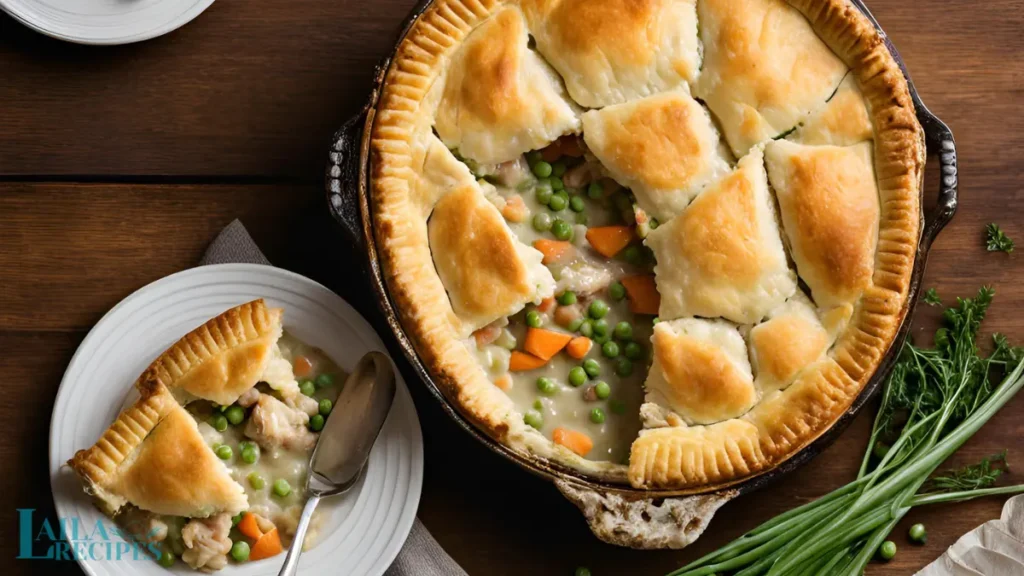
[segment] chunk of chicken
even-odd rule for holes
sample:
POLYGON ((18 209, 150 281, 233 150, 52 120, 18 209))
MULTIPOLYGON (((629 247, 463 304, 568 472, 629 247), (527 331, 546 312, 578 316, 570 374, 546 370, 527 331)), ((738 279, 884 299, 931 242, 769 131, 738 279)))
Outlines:
POLYGON ((161 542, 167 538, 169 529, 166 523, 156 517, 153 513, 131 506, 127 506, 116 516, 116 521, 124 536, 145 544, 161 542))
POLYGON ((261 393, 254 387, 249 389, 240 396, 237 402, 240 406, 247 408, 251 406, 257 402, 261 393))
POLYGON ((319 402, 315 399, 300 393, 300 394, 285 399, 285 404, 292 408, 300 411, 311 417, 319 412, 319 402))
POLYGON ((306 413, 291 407, 267 394, 262 394, 253 409, 244 433, 248 437, 254 440, 262 447, 268 449, 280 447, 290 450, 309 450, 316 444, 317 436, 307 428, 309 417, 306 413))
POLYGON ((231 526, 231 515, 226 512, 206 519, 193 519, 182 528, 182 539, 186 548, 181 558, 192 568, 206 572, 212 572, 222 568, 228 563, 227 554, 231 551, 232 543, 229 537, 231 526))

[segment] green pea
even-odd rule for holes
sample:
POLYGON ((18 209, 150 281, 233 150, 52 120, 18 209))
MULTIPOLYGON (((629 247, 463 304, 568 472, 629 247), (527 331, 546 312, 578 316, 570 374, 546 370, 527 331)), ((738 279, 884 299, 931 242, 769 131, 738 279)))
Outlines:
POLYGON ((589 184, 587 192, 588 196, 592 199, 598 199, 604 196, 604 190, 602 184, 598 181, 594 181, 589 184))
POLYGON ((531 165, 542 160, 543 156, 542 152, 538 150, 534 150, 527 153, 526 158, 529 164, 531 165))
POLYGON ((315 377, 315 384, 317 388, 322 388, 331 386, 334 382, 334 378, 331 374, 323 373, 315 377))
POLYGON ((550 210, 557 212, 565 209, 569 201, 563 196, 559 194, 554 194, 551 198, 548 204, 550 210))
POLYGON ((552 173, 553 170, 552 165, 545 161, 541 160, 532 164, 531 169, 534 174, 539 178, 548 178, 552 173))
POLYGON ((563 161, 559 160, 552 164, 552 174, 559 178, 563 176, 567 170, 567 164, 563 161))
POLYGON ((574 576, 591 576, 591 572, 588 568, 584 567, 578 567, 575 571, 574 576))
POLYGON ((621 377, 627 377, 633 374, 633 362, 626 358, 621 358, 617 361, 615 370, 617 375, 621 377))
POLYGON ((585 203, 581 196, 576 196, 570 197, 569 206, 571 210, 578 213, 582 212, 585 208, 585 203))
POLYGON ((568 201, 568 195, 564 192, 565 188, 563 180, 560 178, 554 176, 548 179, 554 191, 562 191, 563 195, 564 193, 568 201))
POLYGON ((636 265, 641 263, 643 255, 640 249, 637 245, 630 245, 623 250, 621 254, 624 260, 629 263, 636 265))
POLYGON ((241 424, 245 417, 245 412, 243 408, 236 405, 232 405, 225 411, 224 415, 230 424, 235 425, 241 424))
POLYGON ((621 321, 614 327, 614 337, 617 339, 627 341, 631 340, 633 335, 633 330, 629 322, 621 321))
POLYGON ((591 318, 600 319, 604 317, 609 311, 608 305, 602 299, 594 299, 588 307, 588 314, 591 318))
POLYGON ((241 457, 243 461, 247 464, 254 464, 258 460, 260 452, 258 447, 253 444, 249 444, 241 449, 241 457))
POLYGON ((557 391, 557 386, 555 382, 550 378, 545 377, 541 377, 536 380, 536 385, 539 392, 545 395, 552 395, 557 391))
POLYGON ((284 479, 278 479, 273 482, 272 487, 272 491, 274 495, 281 497, 287 497, 291 493, 292 489, 288 481, 284 479))
POLYGON ((593 323, 589 320, 584 320, 581 324, 579 328, 579 332, 580 334, 589 338, 593 335, 593 323))
POLYGON ((624 403, 618 400, 612 400, 609 402, 609 406, 612 412, 619 415, 624 414, 626 410, 624 403))
POLYGON ((534 428, 539 430, 543 425, 543 418, 541 414, 537 411, 533 410, 528 410, 524 416, 524 423, 534 428))
POLYGON ((552 234, 559 240, 567 241, 572 239, 573 235, 572 226, 567 222, 557 217, 552 224, 552 234))
POLYGON ((315 385, 312 381, 308 380, 304 380, 300 385, 300 390, 304 395, 309 396, 313 396, 316 390, 315 385))
POLYGON ((605 381, 600 381, 595 384, 595 394, 598 398, 603 400, 609 398, 611 391, 610 387, 605 381))
POLYGON ((616 301, 622 301, 626 296, 626 291, 624 285, 620 282, 617 281, 610 285, 609 289, 609 293, 612 299, 616 301))
POLYGON ((248 482, 253 489, 260 490, 264 488, 265 484, 263 477, 259 474, 255 472, 251 472, 247 477, 248 482))
POLYGON ((573 332, 577 332, 581 327, 584 322, 583 318, 577 318, 572 320, 567 327, 569 331, 573 332))
POLYGON ((325 399, 320 400, 318 404, 318 410, 320 414, 326 417, 330 414, 333 408, 333 402, 329 399, 325 399))
POLYGON ((574 219, 576 224, 587 225, 589 220, 587 213, 582 212, 575 214, 574 219))
POLYGON ((657 316, 652 319, 652 326, 656 325, 661 321, 659 317, 658 318, 657 316))
POLYGON ((222 445, 216 446, 215 453, 220 459, 225 460, 229 460, 233 455, 233 451, 231 447, 227 445, 222 445))
POLYGON ((538 398, 536 399, 535 399, 532 405, 535 410, 539 411, 543 409, 543 402, 538 398))
POLYGON ((643 357, 644 349, 642 345, 638 343, 634 342, 630 342, 625 345, 624 349, 624 353, 627 358, 631 360, 638 360, 643 357))
POLYGON ((658 228, 659 224, 658 220, 654 218, 651 218, 648 224, 649 228, 652 230, 654 230, 658 228))
POLYGON ((891 560, 896 555, 897 549, 895 542, 891 541, 885 541, 881 546, 879 550, 880 557, 884 560, 887 561, 891 560))
POLYGON ((309 426, 311 430, 319 432, 323 429, 325 422, 324 416, 317 414, 309 418, 309 426))
POLYGON ((919 523, 912 526, 909 531, 909 537, 911 541, 922 544, 926 543, 927 539, 927 535, 926 530, 924 524, 919 523))
POLYGON ((240 522, 242 517, 242 513, 239 513, 231 518, 232 526, 237 526, 239 522, 240 522))
POLYGON ((210 424, 219 432, 223 432, 227 429, 228 425, 228 421, 226 417, 222 414, 216 414, 211 418, 210 424))
POLYGON ((543 212, 539 212, 532 218, 532 225, 535 230, 539 232, 544 232, 550 230, 552 226, 552 217, 548 214, 543 212))
POLYGON ((600 375, 601 370, 599 362, 595 359, 587 359, 582 362, 582 367, 586 374, 591 378, 595 378, 600 375))
POLYGON ((248 560, 250 553, 250 548, 247 542, 242 541, 238 541, 233 544, 230 552, 233 559, 237 562, 244 562, 248 560))
POLYGON ((587 374, 583 367, 577 366, 570 369, 568 377, 569 382, 573 387, 578 387, 585 383, 587 378, 587 374))
POLYGON ((171 567, 175 564, 176 558, 172 552, 168 551, 163 551, 160 555, 157 561, 160 566, 167 568, 171 567))
POLYGON ((558 303, 562 305, 571 305, 576 303, 577 299, 575 292, 568 290, 559 295, 557 298, 558 303))
POLYGON ((611 340, 610 335, 606 334, 602 334, 600 335, 595 335, 592 339, 595 344, 602 345, 607 342, 611 340))
POLYGON ((606 357, 610 358, 614 358, 618 356, 620 352, 618 344, 615 342, 610 340, 602 344, 602 354, 606 357))
POLYGON ((594 335, 600 337, 604 337, 608 335, 609 329, 608 321, 602 318, 602 319, 593 320, 592 323, 594 335))
POLYGON ((597 407, 590 410, 589 417, 592 423, 600 424, 604 422, 606 417, 604 412, 601 408, 597 407))
POLYGON ((542 318, 539 312, 535 310, 529 310, 526 315, 526 323, 529 327, 538 328, 542 325, 542 318))
POLYGON ((542 205, 548 205, 553 195, 553 190, 550 184, 546 181, 542 181, 537 186, 535 190, 535 198, 538 203, 542 205))

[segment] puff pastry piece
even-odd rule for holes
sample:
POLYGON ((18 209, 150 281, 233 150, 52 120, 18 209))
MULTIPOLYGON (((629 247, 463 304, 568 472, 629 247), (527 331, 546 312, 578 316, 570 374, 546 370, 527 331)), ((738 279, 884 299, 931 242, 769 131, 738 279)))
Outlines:
POLYGON ((750 356, 756 376, 755 383, 761 396, 767 392, 784 389, 792 383, 804 369, 812 365, 824 355, 831 343, 830 335, 822 324, 810 302, 802 292, 797 291, 793 298, 771 311, 767 320, 751 329, 749 336, 750 356))
POLYGON ((430 211, 440 198, 451 191, 464 186, 473 186, 476 182, 476 178, 465 164, 459 161, 447 147, 433 133, 425 133, 422 138, 417 150, 416 163, 418 167, 413 195, 422 211, 424 221, 428 216, 430 211))
POLYGON ((596 108, 624 102, 682 86, 696 78, 700 65, 695 0, 521 0, 521 5, 540 52, 562 76, 571 97, 583 107, 596 108))
POLYGON ((656 256, 656 280, 661 299, 659 318, 670 319, 686 316, 722 317, 738 323, 755 323, 797 290, 796 276, 788 266, 763 165, 761 149, 755 149, 740 161, 735 171, 707 187, 680 215, 649 233, 646 242, 656 256))
POLYGON ((435 266, 459 322, 456 329, 462 338, 498 319, 515 314, 529 302, 537 303, 553 294, 555 282, 549 271, 542 263, 542 253, 517 240, 497 208, 487 200, 476 184, 461 187, 445 195, 438 201, 428 222, 429 243, 435 266))
POLYGON ((811 296, 819 307, 825 309, 849 305, 859 299, 864 290, 870 286, 874 269, 880 210, 878 190, 873 167, 872 144, 867 142, 848 147, 822 146, 807 146, 781 140, 767 144, 765 155, 769 179, 776 192, 783 225, 799 275, 811 289, 811 296))
POLYGON ((223 512, 234 515, 248 508, 248 501, 243 488, 233 480, 227 467, 206 444, 193 418, 158 380, 148 380, 140 387, 143 395, 134 405, 122 412, 94 446, 79 452, 67 463, 84 481, 86 492, 93 496, 107 514, 112 515, 127 503, 154 513, 188 517, 206 517, 223 512))
POLYGON ((510 160, 529 150, 543 148, 563 134, 580 130, 578 112, 565 96, 565 91, 556 73, 536 54, 527 47, 528 37, 525 19, 518 8, 508 7, 501 10, 474 30, 453 56, 437 111, 435 129, 448 148, 457 148, 461 156, 483 163, 498 163, 510 160))
POLYGON ((287 396, 299 389, 291 373, 291 367, 281 356, 276 344, 282 333, 282 309, 268 307, 261 298, 226 311, 187 334, 152 362, 136 384, 138 388, 154 377, 170 388, 176 397, 185 402, 199 398, 223 405, 230 405, 259 381, 265 380, 287 396), (274 378, 265 378, 264 373, 273 373, 274 378), (287 371, 287 377, 282 377, 283 368, 287 371))
MULTIPOLYGON (((720 320, 682 319, 660 322, 655 326, 652 338, 654 361, 645 384, 647 391, 646 401, 668 409, 679 415, 686 424, 707 424, 738 417, 747 411, 758 401, 744 340, 734 325, 720 320)), ((667 418, 669 425, 679 425, 674 419, 667 418)))
POLYGON ((814 112, 789 139, 796 142, 812 145, 826 145, 847 146, 859 143, 872 138, 872 127, 865 100, 857 84, 856 79, 852 73, 847 75, 831 99, 822 107, 814 112))
POLYGON ((838 86, 847 70, 845 64, 818 38, 805 18, 784 0, 702 0, 698 5, 698 16, 701 26, 701 39, 705 48, 703 70, 694 90, 695 94, 703 99, 719 120, 726 139, 737 157, 741 157, 754 145, 782 134, 793 128, 811 112, 821 106, 838 86))
POLYGON ((720 153, 718 135, 708 114, 699 103, 681 89, 585 113, 583 117, 584 139, 589 148, 616 181, 632 189, 640 206, 649 214, 663 222, 682 211, 703 186, 728 172, 729 165, 720 153))

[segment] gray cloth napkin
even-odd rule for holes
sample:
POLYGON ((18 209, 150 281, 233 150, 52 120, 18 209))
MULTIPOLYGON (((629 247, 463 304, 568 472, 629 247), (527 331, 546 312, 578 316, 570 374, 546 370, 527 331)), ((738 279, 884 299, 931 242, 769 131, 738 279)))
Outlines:
MULTIPOLYGON (((446 553, 417 518, 408 538, 393 564, 387 571, 385 576, 466 576, 466 572, 446 553)), ((200 262, 200 265, 228 263, 252 263, 270 265, 269 261, 259 249, 240 221, 236 219, 224 228, 208 248, 200 262)))

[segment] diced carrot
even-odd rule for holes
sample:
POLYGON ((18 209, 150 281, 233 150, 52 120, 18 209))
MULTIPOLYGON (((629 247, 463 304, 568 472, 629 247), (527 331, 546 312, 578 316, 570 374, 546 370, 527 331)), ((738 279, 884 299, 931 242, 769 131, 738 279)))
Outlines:
POLYGON ((552 311, 555 305, 555 300, 553 297, 549 297, 542 300, 540 304, 536 307, 538 311, 544 313, 548 313, 552 311))
POLYGON ((525 351, 545 361, 549 360, 566 346, 572 338, 571 334, 553 331, 541 328, 537 328, 529 327, 527 332, 523 347, 525 351))
POLYGON ((552 439, 554 443, 562 445, 581 456, 585 456, 593 449, 593 442, 589 436, 581 432, 558 427, 554 429, 552 439))
POLYGON ((274 556, 282 552, 283 550, 280 540, 278 529, 274 528, 260 537, 251 548, 249 559, 251 561, 256 561, 274 556))
POLYGON ((560 326, 566 327, 573 321, 581 317, 582 313, 578 305, 571 305, 567 306, 559 306, 554 313, 554 322, 560 326))
POLYGON ((511 354, 509 365, 509 370, 515 372, 534 370, 544 365, 546 361, 531 354, 517 350, 513 350, 511 354))
POLYGON ((505 206, 502 208, 501 212, 505 219, 511 222, 524 222, 529 215, 529 211, 521 196, 515 195, 506 200, 505 206))
POLYGON ((660 304, 660 295, 657 290, 654 275, 636 275, 621 278, 621 282, 625 288, 629 299, 630 310, 636 314, 640 314, 657 315, 660 304))
POLYGON ((511 374, 506 373, 496 378, 493 382, 496 386, 503 391, 507 391, 511 389, 513 385, 511 374))
POLYGON ((533 242, 533 247, 543 254, 543 264, 549 264, 558 261, 570 253, 573 248, 571 243, 567 241, 561 241, 545 239, 538 239, 533 242))
POLYGON ((492 325, 488 325, 474 332, 473 336, 476 342, 477 347, 480 348, 495 341, 500 336, 502 329, 500 326, 492 325))
POLYGON ((632 240, 634 236, 632 228, 627 226, 606 226, 602 227, 593 227, 588 229, 586 233, 586 238, 592 247, 598 252, 607 258, 611 258, 626 247, 632 240))
POLYGON ((244 512, 237 528, 242 534, 254 540, 259 540, 263 533, 258 526, 255 514, 248 512, 244 512))
POLYGON ((593 343, 591 339, 585 336, 576 336, 566 345, 566 351, 572 358, 581 359, 585 357, 587 353, 591 350, 593 343))
POLYGON ((293 372, 296 377, 306 377, 313 371, 313 364, 310 358, 300 355, 293 360, 293 372))

